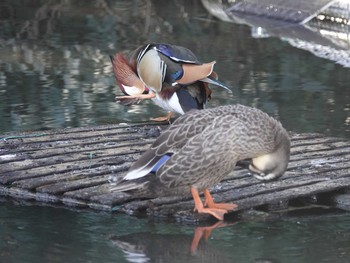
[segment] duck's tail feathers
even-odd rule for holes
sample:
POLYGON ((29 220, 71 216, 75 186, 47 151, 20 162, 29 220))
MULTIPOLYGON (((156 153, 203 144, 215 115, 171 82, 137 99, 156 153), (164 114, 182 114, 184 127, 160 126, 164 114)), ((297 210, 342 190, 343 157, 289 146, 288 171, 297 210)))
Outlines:
POLYGON ((210 76, 209 76, 205 78, 200 80, 201 81, 211 84, 221 87, 227 90, 231 93, 232 93, 232 90, 223 83, 216 79, 210 76))
POLYGON ((122 181, 122 182, 111 188, 110 189, 111 192, 126 192, 134 190, 142 189, 146 187, 149 182, 146 181, 142 182, 138 182, 122 181))
POLYGON ((123 179, 124 180, 133 180, 144 177, 149 174, 155 174, 160 167, 168 161, 168 160, 172 155, 172 153, 168 153, 164 155, 156 155, 154 150, 150 148, 147 152, 143 154, 139 160, 135 162, 129 170, 127 174, 123 179))
POLYGON ((157 155, 155 150, 154 149, 150 149, 144 153, 130 168, 126 176, 122 179, 127 180, 132 180, 140 178, 145 176, 152 172, 156 173, 156 171, 166 160, 162 159, 163 155, 157 155), (160 163, 159 163, 161 159, 164 160, 160 163))

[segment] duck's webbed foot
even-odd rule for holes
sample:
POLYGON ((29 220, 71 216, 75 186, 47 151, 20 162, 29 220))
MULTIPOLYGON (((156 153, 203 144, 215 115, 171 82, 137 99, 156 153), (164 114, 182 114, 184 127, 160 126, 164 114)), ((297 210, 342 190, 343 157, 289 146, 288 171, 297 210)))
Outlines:
POLYGON ((231 211, 237 208, 237 206, 236 204, 228 203, 215 203, 208 189, 205 189, 204 191, 205 201, 205 205, 209 206, 207 207, 209 208, 213 208, 226 210, 226 212, 231 211))
POLYGON ((199 195, 198 190, 193 187, 191 187, 191 191, 195 204, 194 212, 195 211, 197 211, 199 213, 204 213, 209 214, 222 221, 224 218, 224 214, 228 213, 227 212, 227 210, 218 208, 205 208, 201 200, 199 195))

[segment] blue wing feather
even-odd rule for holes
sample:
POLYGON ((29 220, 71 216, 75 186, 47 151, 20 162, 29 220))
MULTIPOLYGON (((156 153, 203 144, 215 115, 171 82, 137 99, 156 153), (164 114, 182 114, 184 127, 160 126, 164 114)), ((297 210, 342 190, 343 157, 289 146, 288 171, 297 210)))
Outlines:
POLYGON ((177 62, 189 63, 194 64, 201 64, 203 63, 199 62, 197 58, 192 51, 186 48, 174 45, 164 44, 155 44, 154 43, 153 48, 162 54, 177 62))
POLYGON ((156 173, 160 167, 166 163, 171 156, 173 154, 167 154, 163 156, 162 156, 158 162, 154 165, 150 173, 156 173))

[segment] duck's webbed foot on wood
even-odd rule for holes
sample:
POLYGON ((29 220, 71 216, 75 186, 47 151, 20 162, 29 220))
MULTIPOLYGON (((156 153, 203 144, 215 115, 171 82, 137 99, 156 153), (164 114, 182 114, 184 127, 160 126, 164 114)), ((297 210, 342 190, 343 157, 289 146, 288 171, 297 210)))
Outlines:
POLYGON ((204 190, 205 202, 205 206, 206 204, 209 208, 213 208, 226 210, 226 212, 231 211, 232 211, 237 208, 237 206, 236 204, 228 203, 215 203, 208 189, 206 189, 204 190))
POLYGON ((199 213, 204 213, 209 214, 222 221, 224 218, 224 214, 227 213, 227 210, 218 208, 208 208, 204 207, 199 195, 198 190, 193 187, 191 187, 191 191, 195 204, 194 212, 195 211, 197 211, 199 213))

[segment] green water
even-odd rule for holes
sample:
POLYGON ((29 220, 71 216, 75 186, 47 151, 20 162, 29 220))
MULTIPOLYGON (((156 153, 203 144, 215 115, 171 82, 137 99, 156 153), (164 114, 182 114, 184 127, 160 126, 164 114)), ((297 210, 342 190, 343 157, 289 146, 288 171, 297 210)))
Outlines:
MULTIPOLYGON (((121 91, 116 87, 108 55, 121 50, 132 49, 146 42, 167 42, 188 47, 203 61, 217 60, 215 69, 223 82, 232 87, 233 95, 215 88, 208 108, 226 104, 241 103, 257 107, 280 119, 288 130, 296 132, 319 132, 332 136, 350 137, 350 69, 291 46, 288 42, 277 38, 253 38, 249 26, 219 21, 210 15, 203 7, 200 1, 122 1, 87 1, 83 0, 29 1, 9 0, 0 2, 0 133, 27 130, 39 130, 113 123, 146 121, 151 117, 163 115, 163 111, 148 101, 132 107, 124 107, 115 103, 114 98, 121 91)), ((80 212, 34 205, 30 206, 2 200, 0 208, 0 262, 7 262, 350 262, 350 214, 330 214, 310 217, 305 215, 283 218, 272 221, 244 221, 214 230, 207 243, 201 242, 195 255, 189 253, 195 227, 167 222, 158 222, 116 214, 97 213, 85 211, 80 212), (124 251, 117 245, 124 244, 124 251)))
POLYGON ((217 61, 215 68, 221 81, 232 87, 233 95, 215 87, 208 108, 224 104, 241 103, 258 107, 275 116, 280 118, 288 130, 299 132, 321 132, 330 135, 350 137, 350 70, 329 60, 319 58, 307 51, 292 47, 288 42, 275 38, 253 38, 249 26, 218 21, 206 11, 198 0, 186 1, 167 1, 166 5, 161 1, 99 1, 95 2, 77 1, 10 1, 1 2, 0 61, 0 132, 27 130, 38 130, 123 122, 147 121, 151 117, 162 115, 164 111, 148 101, 128 108, 115 103, 115 96, 121 93, 114 80, 109 55, 125 49, 133 49, 146 42, 166 42, 188 47, 204 62, 217 61))
POLYGON ((195 227, 181 224, 160 222, 117 214, 86 212, 76 212, 65 209, 37 206, 15 206, 9 203, 5 203, 0 208, 0 254, 1 262, 287 262, 350 262, 350 214, 334 215, 290 217, 269 221, 242 221, 238 223, 215 229, 207 241, 201 240, 195 253, 190 252, 195 227), (123 242, 123 249, 119 246, 123 242))

